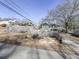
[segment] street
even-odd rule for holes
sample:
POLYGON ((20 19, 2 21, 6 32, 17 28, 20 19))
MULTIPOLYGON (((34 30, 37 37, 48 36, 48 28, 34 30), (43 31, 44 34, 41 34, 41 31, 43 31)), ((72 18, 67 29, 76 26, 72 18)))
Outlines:
MULTIPOLYGON (((76 47, 74 48, 77 53, 78 54, 68 54, 61 51, 57 51, 53 50, 52 51, 43 49, 32 48, 19 46, 15 45, 8 44, 0 43, 0 59, 79 59, 79 53, 78 55, 79 51, 79 45, 75 44, 71 45, 72 47, 76 47), (76 45, 78 46, 75 46, 76 45)), ((68 42, 67 41, 67 43, 68 43, 68 42)), ((65 49, 66 49, 66 48, 65 47, 65 49)))

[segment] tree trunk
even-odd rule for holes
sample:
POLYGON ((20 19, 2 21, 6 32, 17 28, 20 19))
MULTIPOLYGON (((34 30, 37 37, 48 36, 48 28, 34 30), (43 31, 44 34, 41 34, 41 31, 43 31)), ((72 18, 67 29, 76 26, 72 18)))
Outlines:
POLYGON ((66 33, 68 33, 68 23, 66 21, 65 24, 66 33))

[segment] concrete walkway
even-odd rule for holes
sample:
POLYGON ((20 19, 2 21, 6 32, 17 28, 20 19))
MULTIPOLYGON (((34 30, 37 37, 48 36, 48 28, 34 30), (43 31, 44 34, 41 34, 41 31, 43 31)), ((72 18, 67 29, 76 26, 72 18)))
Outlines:
MULTIPOLYGON (((70 55, 66 54, 62 52, 50 51, 42 49, 31 48, 19 46, 7 44, 0 43, 0 59, 79 59, 79 56, 78 58, 79 55, 70 55)), ((78 50, 78 52, 79 52, 79 51, 78 50)))

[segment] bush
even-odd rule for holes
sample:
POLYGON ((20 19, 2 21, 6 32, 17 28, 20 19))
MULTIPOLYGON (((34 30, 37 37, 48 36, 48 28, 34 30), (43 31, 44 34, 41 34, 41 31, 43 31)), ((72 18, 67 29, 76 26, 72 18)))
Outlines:
POLYGON ((36 39, 40 36, 36 33, 32 35, 33 40, 34 39, 36 39))
POLYGON ((5 32, 10 32, 21 33, 25 33, 29 31, 28 28, 27 28, 24 26, 20 26, 14 25, 16 26, 10 26, 6 27, 5 32))
POLYGON ((2 27, 6 27, 6 24, 1 24, 0 26, 2 27))
POLYGON ((31 33, 31 37, 34 39, 42 39, 43 37, 41 32, 37 31, 32 31, 31 33))

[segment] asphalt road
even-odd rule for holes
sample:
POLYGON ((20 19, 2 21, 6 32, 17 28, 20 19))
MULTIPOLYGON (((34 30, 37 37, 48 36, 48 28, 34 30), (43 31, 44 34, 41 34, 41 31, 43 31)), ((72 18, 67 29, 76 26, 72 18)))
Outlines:
MULTIPOLYGON (((19 46, 15 45, 8 44, 0 43, 0 59, 79 59, 79 53, 78 55, 79 50, 79 46, 78 48, 79 45, 76 46, 74 44, 70 46, 72 46, 75 47, 75 51, 78 52, 76 54, 72 53, 71 54, 67 53, 65 53, 62 51, 53 51, 55 50, 52 51, 41 49, 32 48, 19 46), (75 46, 73 46, 73 45, 74 45, 75 46)), ((67 44, 68 44, 68 43, 67 42, 67 44)), ((65 49, 66 49, 66 48, 65 47, 65 49)))

